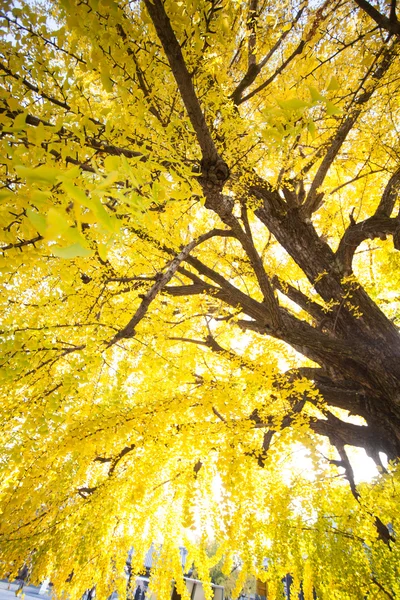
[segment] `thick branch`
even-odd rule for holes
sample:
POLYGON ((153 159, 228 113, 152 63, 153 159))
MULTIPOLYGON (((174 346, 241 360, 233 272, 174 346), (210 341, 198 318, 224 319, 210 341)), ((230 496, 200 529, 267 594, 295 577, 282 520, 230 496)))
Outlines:
POLYGON ((390 14, 389 18, 392 23, 396 23, 397 21, 396 8, 397 0, 391 0, 390 14))
POLYGON ((328 319, 327 314, 323 309, 321 305, 313 301, 302 292, 285 281, 281 280, 275 275, 272 280, 273 285, 284 295, 294 302, 315 319, 320 325, 328 319))
POLYGON ((258 0, 249 0, 249 8, 247 20, 247 25, 249 33, 248 40, 248 63, 249 67, 256 64, 256 55, 257 29, 257 14, 258 0))
POLYGON ((126 326, 114 336, 114 337, 107 345, 108 348, 120 340, 126 338, 132 338, 135 334, 135 328, 146 314, 151 302, 155 299, 157 295, 166 285, 174 275, 179 267, 182 261, 188 258, 189 254, 196 246, 213 237, 219 235, 230 235, 229 231, 214 229, 189 243, 184 248, 171 262, 165 273, 160 276, 156 282, 144 296, 140 305, 132 318, 126 326))
MULTIPOLYGON (((105 154, 116 156, 124 156, 128 158, 141 158, 141 161, 145 161, 147 157, 141 152, 135 151, 124 147, 120 147, 110 144, 105 140, 98 139, 92 136, 86 136, 84 145, 89 148, 93 149, 105 154)), ((26 124, 37 127, 42 123, 47 127, 56 127, 53 123, 45 121, 33 115, 28 114, 25 120, 26 124)), ((80 144, 80 139, 73 133, 69 131, 63 126, 58 129, 54 129, 54 134, 63 138, 67 138, 80 144)), ((68 155, 65 160, 70 163, 80 166, 83 170, 94 173, 96 172, 94 168, 68 155)), ((7 117, 14 119, 23 111, 6 111, 7 117)), ((48 151, 58 159, 61 158, 61 154, 54 149, 48 151)), ((0 114, 4 112, 4 109, 0 109, 0 114)), ((42 146, 47 148, 47 145, 42 146)))
MULTIPOLYGON (((269 323, 269 316, 265 306, 244 293, 233 285, 226 279, 214 270, 208 267, 197 258, 190 256, 185 260, 196 269, 201 274, 212 280, 220 286, 224 301, 236 309, 239 305, 247 315, 256 320, 257 324, 265 324, 269 323)), ((220 293, 216 292, 213 296, 221 297, 220 293)))
POLYGON ((108 476, 111 476, 115 470, 115 469, 117 465, 125 455, 132 451, 136 448, 136 444, 132 442, 132 444, 123 448, 119 454, 115 457, 114 457, 112 461, 108 472, 108 476))
POLYGON ((182 53, 180 45, 173 31, 172 27, 161 0, 143 0, 155 28, 168 60, 172 71, 191 122, 196 134, 202 153, 204 161, 210 164, 216 163, 219 158, 218 152, 212 139, 207 125, 189 73, 184 59, 182 53))
MULTIPOLYGON (((254 184, 250 186, 249 192, 262 202, 260 207, 255 209, 255 214, 266 226, 299 266, 315 289, 326 302, 336 301, 341 309, 336 311, 335 322, 335 332, 342 335, 346 335, 351 331, 351 340, 358 336, 362 339, 367 335, 373 343, 369 348, 375 348, 377 339, 381 340, 383 344, 380 349, 384 354, 389 340, 394 343, 389 352, 398 347, 398 333, 392 322, 386 317, 368 294, 359 286, 353 290, 353 301, 363 314, 355 320, 353 312, 347 309, 343 301, 347 291, 342 282, 342 275, 337 267, 334 254, 331 248, 317 233, 313 225, 309 219, 303 219, 297 208, 289 209, 276 191, 260 178, 256 178, 254 184)), ((394 367, 393 372, 398 372, 398 368, 394 367)))
POLYGON ((143 153, 131 150, 127 148, 114 146, 104 141, 99 140, 95 138, 86 137, 86 145, 91 148, 98 150, 109 155, 118 156, 122 155, 128 158, 133 158, 140 157, 144 160, 145 158, 143 153))
POLYGON ((241 243, 249 258, 264 298, 264 302, 271 316, 271 326, 274 328, 278 328, 282 326, 282 321, 280 317, 278 301, 275 297, 271 283, 265 271, 262 260, 255 247, 250 226, 248 219, 247 209, 245 203, 242 206, 242 218, 245 229, 245 235, 241 229, 240 232, 240 236, 238 231, 237 236, 241 243))
MULTIPOLYGON (((394 343, 398 344, 398 335, 393 325, 373 303, 371 299, 367 298, 372 307, 359 300, 360 293, 358 289, 354 290, 355 301, 366 311, 374 341, 372 346, 359 343, 366 338, 365 316, 355 320, 351 312, 342 308, 335 317, 335 331, 341 326, 351 325, 351 336, 346 339, 336 339, 319 331, 282 308, 279 309, 284 326, 282 330, 272 330, 270 324, 270 317, 264 304, 256 301, 233 285, 229 281, 195 257, 189 255, 185 261, 221 288, 212 291, 212 297, 217 298, 236 309, 240 308, 250 319, 236 322, 241 328, 250 329, 265 335, 271 335, 289 344, 304 355, 318 363, 343 373, 343 377, 356 380, 359 384, 369 389, 378 385, 379 389, 386 388, 390 394, 398 368, 391 354, 385 359, 390 366, 390 371, 383 369, 380 352, 385 356, 385 347, 377 344, 377 338, 383 338, 387 346, 387 333, 392 335, 394 343)), ((297 212, 279 215, 264 203, 269 214, 267 218, 270 229, 273 223, 278 239, 283 235, 284 246, 292 244, 295 258, 300 251, 306 274, 311 268, 316 275, 310 279, 319 278, 316 286, 329 301, 337 286, 338 296, 342 300, 343 289, 339 281, 329 275, 317 277, 334 263, 334 255, 328 246, 319 239, 312 225, 301 220, 297 212), (298 231, 302 242, 296 239, 295 231, 298 231)), ((264 186, 263 191, 275 201, 275 193, 264 186)), ((173 252, 155 240, 154 245, 161 248, 169 254, 173 252)), ((147 233, 145 238, 153 241, 147 233)), ((257 209, 257 214, 265 209, 257 209)), ((138 235, 143 236, 143 232, 138 231, 138 235)), ((277 212, 282 204, 278 203, 277 212)))
POLYGON ((394 207, 395 203, 400 191, 400 166, 396 172, 392 175, 387 184, 384 191, 379 204, 375 212, 375 216, 383 216, 390 217, 394 207))
POLYGON ((400 35, 400 24, 396 17, 395 11, 391 10, 391 18, 388 18, 377 10, 375 7, 365 0, 355 0, 356 4, 372 18, 379 26, 387 31, 392 34, 400 35))
MULTIPOLYGON (((356 415, 363 417, 366 421, 371 420, 376 426, 376 413, 374 409, 375 406, 382 403, 382 397, 372 396, 370 392, 361 386, 355 380, 342 379, 340 373, 331 368, 329 372, 322 368, 301 367, 301 368, 285 372, 285 376, 288 382, 292 382, 298 379, 306 378, 313 383, 315 388, 323 398, 327 405, 347 410, 349 414, 356 415)), ((306 393, 310 402, 315 402, 315 397, 306 393)), ((386 436, 382 434, 383 439, 386 436)))
POLYGON ((348 340, 340 340, 324 334, 315 329, 310 325, 281 308, 280 310, 285 330, 279 334, 270 331, 269 326, 263 326, 256 320, 238 320, 237 324, 242 328, 252 330, 265 335, 271 335, 285 342, 301 353, 317 363, 324 364, 344 370, 351 377, 361 377, 364 385, 371 385, 366 369, 362 370, 362 366, 370 362, 370 358, 361 344, 356 346, 348 340))
POLYGON ((180 341, 186 343, 190 343, 206 347, 210 349, 214 352, 222 355, 233 362, 237 365, 239 364, 241 367, 245 367, 254 372, 257 368, 256 364, 237 354, 231 350, 225 348, 220 345, 210 333, 205 340, 199 340, 190 338, 180 337, 169 337, 168 339, 175 341, 180 341))
POLYGON ((345 476, 349 483, 351 491, 355 499, 358 500, 360 496, 355 483, 354 472, 348 456, 344 446, 344 444, 340 443, 335 446, 338 452, 341 460, 339 466, 343 467, 345 471, 345 476))
POLYGON ((357 224, 352 222, 344 234, 340 242, 336 255, 337 264, 341 272, 346 276, 352 273, 352 262, 354 254, 357 248, 364 240, 377 238, 386 239, 387 234, 393 235, 393 241, 395 249, 400 250, 400 220, 397 218, 391 218, 384 216, 377 216, 375 215, 357 224))
POLYGON ((331 412, 326 412, 327 420, 318 419, 310 422, 310 428, 316 433, 325 437, 328 437, 330 441, 334 446, 349 445, 365 449, 368 454, 373 456, 381 451, 385 451, 391 457, 393 448, 389 440, 381 439, 377 438, 376 430, 369 426, 357 425, 343 421, 335 416, 331 412))
POLYGON ((205 181, 203 187, 206 200, 205 206, 216 213, 226 225, 230 227, 235 236, 241 244, 249 259, 264 297, 264 303, 269 315, 270 326, 275 329, 279 329, 282 325, 279 310, 279 306, 269 279, 265 271, 262 260, 255 247, 247 215, 247 211, 245 202, 242 203, 242 218, 245 228, 244 232, 239 222, 233 213, 233 202, 231 198, 222 194, 220 190, 214 186, 209 185, 210 182, 205 181))
POLYGON ((197 295, 201 294, 206 293, 212 294, 213 290, 217 291, 219 289, 209 284, 200 284, 196 283, 194 284, 175 286, 165 286, 164 291, 170 295, 178 297, 183 296, 197 295))

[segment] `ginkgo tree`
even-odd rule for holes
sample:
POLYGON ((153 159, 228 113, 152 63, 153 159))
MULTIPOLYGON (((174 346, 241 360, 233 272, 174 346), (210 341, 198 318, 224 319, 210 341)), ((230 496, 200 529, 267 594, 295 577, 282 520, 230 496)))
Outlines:
POLYGON ((170 597, 171 579, 187 599, 178 549, 184 543, 209 595, 210 569, 224 558, 223 571, 229 575, 233 561, 241 561, 235 592, 239 594, 250 573, 268 584, 268 599, 283 597, 282 578, 290 572, 295 596, 302 587, 305 599, 400 598, 399 558, 400 352, 398 325, 400 271, 399 168, 400 29, 395 0, 371 4, 366 0, 187 0, 55 0, 32 2, 0 2, 1 241, 1 420, 0 565, 11 578, 25 562, 35 582, 50 577, 57 593, 76 599, 95 584, 99 598, 126 593, 125 562, 132 547, 132 575, 143 573, 144 555, 155 544, 151 584, 160 600, 170 597), (356 483, 350 447, 364 449, 378 467, 379 474, 371 483, 356 483), (211 539, 218 549, 213 557, 206 553, 211 539))

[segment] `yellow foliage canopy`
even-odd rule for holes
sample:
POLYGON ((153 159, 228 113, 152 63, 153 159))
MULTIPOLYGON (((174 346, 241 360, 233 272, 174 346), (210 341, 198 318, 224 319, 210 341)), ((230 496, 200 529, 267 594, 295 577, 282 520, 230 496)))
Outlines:
POLYGON ((399 503, 400 409, 400 350, 398 328, 400 222, 398 217, 399 165, 399 24, 394 3, 388 15, 363 0, 312 1, 162 0, 62 0, 36 4, 0 1, 0 111, 1 347, 0 562, 2 574, 14 574, 28 560, 35 582, 50 576, 57 592, 74 600, 96 584, 99 599, 127 591, 124 569, 129 549, 133 547, 132 573, 142 573, 144 557, 152 543, 160 547, 151 578, 159 600, 167 600, 173 578, 185 596, 178 546, 185 545, 200 577, 208 583, 210 569, 224 557, 227 574, 234 556, 242 563, 235 593, 239 594, 249 572, 268 583, 269 599, 282 597, 282 576, 292 574, 294 595, 303 587, 305 599, 390 598, 400 597, 399 503), (348 446, 364 448, 381 470, 373 483, 356 484, 348 446), (211 559, 205 552, 211 538, 219 548, 211 559), (387 468, 382 463, 382 452, 392 461, 387 468))

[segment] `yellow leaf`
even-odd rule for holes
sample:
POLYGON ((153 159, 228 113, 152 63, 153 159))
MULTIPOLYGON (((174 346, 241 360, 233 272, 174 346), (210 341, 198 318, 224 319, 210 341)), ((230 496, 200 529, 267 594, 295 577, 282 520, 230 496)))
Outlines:
POLYGON ((7 200, 14 195, 12 191, 10 190, 5 189, 1 190, 0 191, 0 203, 7 200))
POLYGON ((104 161, 104 166, 107 171, 117 171, 121 165, 121 161, 119 156, 107 156, 104 161))
POLYGON ((101 81, 106 91, 110 93, 113 91, 113 83, 110 78, 105 74, 102 73, 101 76, 101 81))
POLYGON ((17 99, 13 97, 9 97, 8 99, 7 97, 7 103, 9 107, 12 111, 16 111, 20 108, 20 104, 18 100, 17 99))
POLYGON ((26 125, 26 118, 27 114, 25 112, 18 115, 17 116, 14 120, 13 127, 16 130, 24 129, 26 125))

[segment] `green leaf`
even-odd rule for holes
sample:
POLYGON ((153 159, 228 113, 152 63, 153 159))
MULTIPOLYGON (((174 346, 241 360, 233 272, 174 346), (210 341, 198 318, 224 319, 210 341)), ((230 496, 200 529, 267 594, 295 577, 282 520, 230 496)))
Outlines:
POLYGON ((338 80, 333 76, 331 79, 329 84, 327 88, 328 91, 332 91, 337 90, 340 88, 338 80))
POLYGON ((53 167, 49 167, 45 165, 40 166, 34 169, 26 167, 22 165, 16 165, 15 170, 20 178, 27 179, 27 182, 31 182, 35 183, 40 182, 44 182, 53 184, 62 173, 61 171, 53 167))
POLYGON ((278 102, 279 106, 284 109, 287 110, 295 110, 304 109, 304 108, 309 106, 309 103, 297 98, 293 98, 288 100, 278 102))
POLYGON ((92 211, 100 224, 107 230, 114 232, 117 224, 116 220, 111 217, 106 210, 99 199, 94 199, 87 196, 84 191, 79 188, 72 183, 64 180, 63 187, 64 189, 73 199, 92 211))
POLYGON ((93 250, 84 248, 81 244, 77 243, 67 247, 63 248, 59 246, 52 248, 52 252, 55 256, 66 259, 70 259, 78 257, 87 257, 93 255, 93 250))
POLYGON ((51 192, 46 192, 39 190, 33 190, 31 193, 31 197, 32 201, 36 204, 47 204, 48 201, 51 196, 51 192))
POLYGON ((92 204, 91 200, 87 197, 86 193, 71 182, 69 181, 63 181, 63 188, 72 199, 78 202, 88 208, 92 210, 92 204))
POLYGON ((118 171, 113 171, 108 174, 108 175, 97 187, 98 190, 106 189, 106 188, 111 186, 112 185, 119 179, 119 175, 118 171))
POLYGON ((312 138, 314 139, 316 134, 316 127, 314 123, 315 122, 310 121, 307 126, 308 130, 310 133, 312 138))
POLYGON ((326 113, 331 116, 333 115, 342 114, 342 109, 336 106, 332 103, 328 101, 326 101, 326 113))
POLYGON ((75 166, 63 172, 59 175, 58 180, 59 181, 64 181, 72 179, 74 179, 80 176, 81 172, 79 166, 75 166))
POLYGON ((64 232, 68 229, 68 225, 66 221, 66 215, 61 212, 55 208, 51 207, 48 212, 47 217, 47 225, 48 223, 47 232, 47 236, 51 238, 55 238, 60 235, 64 234, 64 232))
POLYGON ((73 226, 74 227, 68 226, 67 217, 65 213, 58 210, 53 207, 51 207, 48 212, 47 217, 47 226, 46 237, 55 240, 60 236, 66 241, 72 244, 79 244, 85 247, 86 245, 86 241, 84 237, 80 232, 77 227, 73 226))
POLYGON ((26 214, 28 218, 31 223, 39 233, 40 235, 44 236, 46 233, 47 225, 46 218, 42 215, 41 214, 36 212, 29 208, 26 210, 26 214))
POLYGON ((324 101, 324 97, 322 95, 315 87, 309 86, 309 91, 312 101, 313 102, 324 101))
POLYGON ((94 212, 98 219, 105 229, 110 230, 108 231, 114 232, 117 225, 117 220, 111 217, 103 206, 99 199, 97 200, 94 212))
MULTIPOLYGON (((142 209, 145 203, 145 199, 141 196, 135 192, 131 192, 124 197, 125 202, 131 206, 135 209, 142 209)), ((175 193, 175 197, 179 197, 177 193, 175 193)), ((184 198, 187 195, 183 195, 184 198)))

